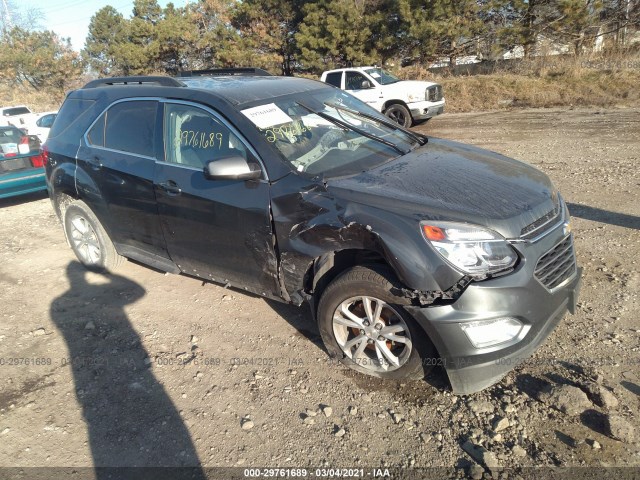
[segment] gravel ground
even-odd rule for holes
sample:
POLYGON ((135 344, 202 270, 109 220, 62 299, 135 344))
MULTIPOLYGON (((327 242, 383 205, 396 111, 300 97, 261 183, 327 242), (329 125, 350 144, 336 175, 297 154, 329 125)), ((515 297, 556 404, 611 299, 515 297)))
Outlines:
POLYGON ((182 276, 168 275, 128 262, 116 276, 87 273, 77 264, 48 201, 42 194, 0 201, 0 282, 2 286, 0 346, 0 467, 182 466, 229 467, 361 467, 369 477, 373 467, 389 468, 392 478, 402 478, 422 467, 455 467, 457 476, 531 477, 529 467, 633 467, 621 471, 637 475, 640 464, 640 328, 639 319, 640 187, 640 109, 557 110, 447 115, 416 128, 429 134, 471 143, 524 160, 548 173, 570 205, 579 263, 585 268, 578 314, 566 318, 532 359, 497 385, 471 397, 452 396, 442 371, 435 371, 426 382, 400 384, 362 377, 327 359, 309 312, 182 276))

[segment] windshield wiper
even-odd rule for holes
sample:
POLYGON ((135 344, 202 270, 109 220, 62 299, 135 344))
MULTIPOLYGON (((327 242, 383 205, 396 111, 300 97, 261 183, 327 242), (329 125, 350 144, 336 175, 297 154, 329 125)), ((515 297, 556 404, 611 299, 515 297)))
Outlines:
POLYGON ((375 121, 395 130, 398 130, 406 134, 421 145, 424 145, 428 142, 428 138, 424 136, 416 134, 392 121, 379 118, 375 116, 330 102, 324 102, 324 104, 337 110, 342 110, 352 114, 358 116, 375 121))
POLYGON ((324 119, 347 130, 351 130, 363 136, 388 146, 392 148, 402 155, 404 155, 410 152, 410 150, 406 151, 395 144, 385 139, 369 133, 344 121, 335 118, 325 113, 316 111, 305 105, 297 101, 296 104, 313 114, 315 114, 324 119))

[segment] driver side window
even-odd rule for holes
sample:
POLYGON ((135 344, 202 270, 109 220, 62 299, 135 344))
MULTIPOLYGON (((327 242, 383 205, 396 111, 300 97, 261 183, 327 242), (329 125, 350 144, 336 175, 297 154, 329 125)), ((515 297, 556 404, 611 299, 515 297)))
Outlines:
POLYGON ((365 76, 360 73, 347 71, 345 81, 345 90, 359 90, 364 89, 364 82, 368 82, 368 80, 365 76))
POLYGON ((239 156, 248 159, 246 148, 237 136, 232 133, 227 127, 207 111, 189 105, 166 103, 164 111, 165 162, 201 169, 210 161, 232 156, 239 156))

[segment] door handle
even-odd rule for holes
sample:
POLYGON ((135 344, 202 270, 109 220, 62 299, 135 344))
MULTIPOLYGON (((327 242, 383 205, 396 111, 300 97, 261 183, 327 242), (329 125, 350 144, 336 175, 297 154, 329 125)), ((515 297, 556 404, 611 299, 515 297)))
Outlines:
POLYGON ((177 184, 177 183, 171 180, 168 180, 168 181, 161 183, 158 184, 159 189, 160 188, 164 191, 169 195, 171 196, 175 196, 181 194, 181 190, 177 184))

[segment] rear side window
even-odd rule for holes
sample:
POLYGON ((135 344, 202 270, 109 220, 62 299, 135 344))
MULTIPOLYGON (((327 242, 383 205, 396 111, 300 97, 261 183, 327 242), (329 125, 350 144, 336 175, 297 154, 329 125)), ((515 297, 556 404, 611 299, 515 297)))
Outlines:
POLYGON ((335 72, 327 74, 326 79, 325 78, 326 83, 333 85, 339 88, 341 87, 341 84, 342 72, 335 72))
POLYGON ((63 104, 54 122, 50 131, 49 137, 54 138, 69 128, 71 125, 80 121, 93 105, 95 100, 72 98, 67 98, 63 104))
POLYGON ((94 124, 87 134, 87 140, 91 145, 134 154, 154 157, 155 132, 157 108, 157 101, 127 101, 116 104, 107 110, 94 124))
POLYGON ((27 114, 31 113, 29 109, 26 107, 17 107, 13 108, 8 108, 3 111, 3 115, 6 116, 11 116, 27 114))

